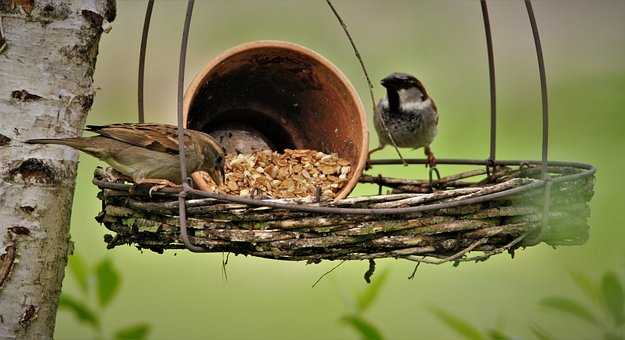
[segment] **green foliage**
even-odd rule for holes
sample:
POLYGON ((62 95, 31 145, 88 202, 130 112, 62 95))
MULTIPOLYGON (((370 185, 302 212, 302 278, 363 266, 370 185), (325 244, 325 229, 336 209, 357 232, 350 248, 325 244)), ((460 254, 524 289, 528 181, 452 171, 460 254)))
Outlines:
POLYGON ((546 331, 540 327, 536 325, 535 325, 530 328, 535 337, 539 340, 555 340, 555 338, 546 331))
MULTIPOLYGON (((59 309, 67 311, 71 313, 77 318, 79 322, 83 323, 94 331, 96 339, 105 339, 103 332, 108 327, 102 327, 101 322, 103 318, 103 309, 109 306, 116 296, 120 288, 121 278, 111 259, 103 259, 92 268, 77 254, 73 254, 69 260, 69 266, 71 274, 78 284, 83 295, 83 299, 78 299, 66 293, 62 293, 59 302, 59 309), (96 286, 96 290, 97 304, 99 308, 91 308, 89 301, 89 297, 92 290, 90 282, 95 282, 96 286)), ((145 323, 138 323, 133 325, 117 330, 112 338, 115 340, 143 340, 147 339, 150 331, 150 326, 145 323)))
POLYGON ((142 323, 137 324, 123 328, 116 332, 114 339, 117 340, 142 340, 146 339, 149 333, 150 327, 148 324, 142 323))
POLYGON ((600 302, 600 295, 598 286, 594 283, 590 277, 583 273, 572 272, 570 275, 574 282, 578 287, 586 296, 588 298, 594 303, 600 302))
POLYGON ((499 330, 493 329, 489 330, 487 332, 488 337, 492 340, 509 340, 513 338, 511 338, 499 330))
POLYGON ((105 259, 96 266, 97 290, 98 301, 101 307, 105 307, 109 305, 117 293, 120 283, 120 276, 110 260, 105 259))
POLYGON ((556 296, 552 297, 543 298, 539 303, 541 306, 555 310, 569 315, 574 316, 580 319, 588 322, 592 324, 597 324, 597 320, 593 315, 587 308, 580 304, 576 301, 565 297, 559 297, 556 296))
POLYGON ((377 298, 381 289, 384 285, 388 278, 389 273, 388 270, 384 270, 378 275, 373 277, 371 283, 362 291, 355 296, 352 308, 348 308, 353 311, 345 314, 338 320, 341 322, 348 325, 358 333, 362 340, 383 340, 384 338, 381 332, 370 322, 362 315, 370 308, 377 298))
POLYGON ((363 318, 359 316, 355 315, 345 315, 340 320, 348 324, 354 328, 361 336, 361 340, 383 340, 383 337, 379 330, 369 322, 363 318))
POLYGON ((468 322, 442 309, 433 307, 435 308, 430 308, 431 312, 442 322, 449 328, 456 332, 458 334, 464 339, 473 340, 484 340, 488 339, 493 340, 508 340, 513 339, 498 328, 500 327, 489 329, 482 331, 468 322))
POLYGON ((441 309, 437 308, 432 308, 431 310, 434 315, 441 321, 446 325, 464 338, 471 340, 483 340, 484 338, 479 330, 470 324, 463 320, 441 309))
POLYGON ((371 282, 367 288, 358 295, 356 305, 356 309, 358 313, 364 312, 368 309, 378 296, 380 289, 385 283, 388 277, 388 270, 385 270, 376 278, 371 282))
MULTIPOLYGON (((613 272, 606 272, 602 277, 600 284, 595 283, 592 279, 583 274, 576 273, 572 273, 571 276, 574 282, 580 289, 588 300, 594 305, 595 309, 588 308, 581 303, 573 299, 566 297, 548 297, 543 299, 538 303, 542 306, 561 313, 590 323, 598 333, 593 336, 597 339, 602 338, 608 340, 624 340, 625 310, 625 294, 620 280, 617 274, 613 272), (595 313, 594 310, 600 310, 604 310, 609 320, 607 320, 600 314, 595 313)), ((535 326, 532 331, 539 340, 549 340, 554 338, 535 326)))
POLYGON ((73 254, 69 259, 69 267, 73 276, 76 280, 84 295, 88 293, 88 269, 86 264, 83 258, 78 254, 73 254))
POLYGON ((98 316, 84 303, 79 301, 68 295, 63 293, 60 297, 59 302, 59 308, 61 309, 70 311, 79 321, 85 323, 89 325, 96 330, 100 328, 100 322, 98 316))
POLYGON ((624 309, 625 298, 622 286, 616 274, 612 272, 608 272, 604 274, 601 283, 601 293, 602 301, 608 312, 617 326, 621 325, 625 322, 624 309))

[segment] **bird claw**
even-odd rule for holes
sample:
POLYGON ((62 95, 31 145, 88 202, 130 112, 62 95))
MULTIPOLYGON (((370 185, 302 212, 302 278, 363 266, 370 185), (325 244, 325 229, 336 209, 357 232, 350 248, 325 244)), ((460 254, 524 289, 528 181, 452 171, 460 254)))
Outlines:
POLYGON ((145 179, 143 180, 137 181, 136 184, 156 184, 152 186, 151 186, 148 192, 149 197, 151 198, 153 197, 153 193, 167 187, 178 188, 182 187, 168 180, 152 179, 145 179))

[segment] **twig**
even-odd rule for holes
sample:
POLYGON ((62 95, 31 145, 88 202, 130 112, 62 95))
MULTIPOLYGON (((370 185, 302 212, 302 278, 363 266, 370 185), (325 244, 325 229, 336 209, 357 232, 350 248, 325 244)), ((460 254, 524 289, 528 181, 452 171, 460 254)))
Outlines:
POLYGON ((374 274, 376 266, 374 259, 369 259, 369 267, 367 271, 366 271, 364 275, 364 279, 368 285, 369 284, 371 283, 371 276, 374 274))
POLYGON ((434 264, 441 264, 459 259, 467 253, 488 241, 488 238, 483 238, 471 244, 471 245, 466 248, 450 256, 440 259, 429 259, 424 256, 416 256, 412 255, 404 257, 404 258, 412 261, 419 262, 434 264))
POLYGON ((346 260, 343 260, 338 264, 322 275, 313 283, 312 288, 314 288, 324 277, 332 272, 340 266, 346 262, 346 260))
POLYGON ((482 255, 464 259, 462 260, 466 262, 473 261, 483 261, 489 258, 494 255, 498 254, 506 250, 510 249, 517 244, 523 240, 529 233, 530 232, 526 232, 504 246, 485 253, 485 254, 482 255))
POLYGON ((228 281, 228 277, 227 268, 226 268, 228 263, 230 252, 227 252, 224 257, 224 253, 222 251, 222 271, 225 281, 228 281))
MULTIPOLYGON (((333 5, 330 0, 325 0, 342 27, 350 43, 359 62, 365 76, 366 80, 368 84, 370 97, 371 99, 373 112, 375 113, 376 107, 373 91, 373 85, 371 81, 360 53, 359 52, 351 35, 348 30, 347 26, 342 18, 333 5)), ((381 123, 389 138, 394 148, 402 162, 404 166, 407 166, 408 164, 403 157, 392 135, 386 125, 384 119, 380 119, 381 123)))
POLYGON ((410 280, 414 279, 416 272, 421 263, 422 262, 417 262, 412 272, 408 278, 410 280))

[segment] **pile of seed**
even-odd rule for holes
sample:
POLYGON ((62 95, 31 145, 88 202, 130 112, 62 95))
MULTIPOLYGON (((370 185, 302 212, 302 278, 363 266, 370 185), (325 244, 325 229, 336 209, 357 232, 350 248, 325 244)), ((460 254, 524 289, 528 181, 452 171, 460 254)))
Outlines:
POLYGON ((216 191, 233 195, 277 198, 314 197, 317 189, 320 188, 321 196, 325 200, 334 198, 347 182, 349 173, 351 169, 349 161, 339 158, 337 154, 327 154, 313 150, 301 149, 295 150, 285 149, 283 154, 268 150, 257 151, 250 154, 227 155, 225 165, 225 182, 218 189, 207 174, 202 174, 205 181, 216 191))

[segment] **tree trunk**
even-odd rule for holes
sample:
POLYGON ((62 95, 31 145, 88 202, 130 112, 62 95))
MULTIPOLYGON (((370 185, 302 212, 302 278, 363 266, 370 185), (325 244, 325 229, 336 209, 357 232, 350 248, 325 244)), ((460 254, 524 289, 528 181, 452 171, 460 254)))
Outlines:
POLYGON ((22 141, 32 138, 79 136, 94 97, 93 77, 100 36, 104 29, 115 17, 115 0, 0 0, 0 255, 0 339, 52 339, 59 296, 68 253, 71 249, 69 239, 69 226, 78 156, 76 152, 65 147, 28 145, 22 141))

